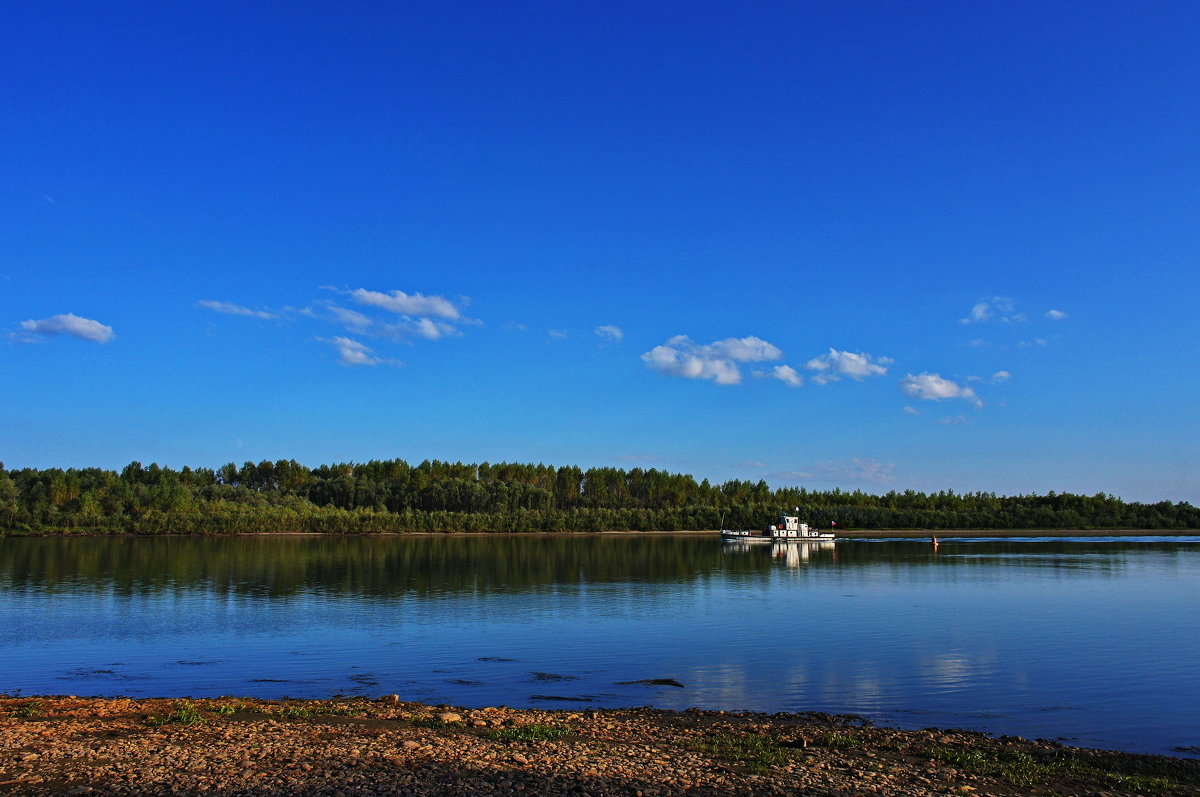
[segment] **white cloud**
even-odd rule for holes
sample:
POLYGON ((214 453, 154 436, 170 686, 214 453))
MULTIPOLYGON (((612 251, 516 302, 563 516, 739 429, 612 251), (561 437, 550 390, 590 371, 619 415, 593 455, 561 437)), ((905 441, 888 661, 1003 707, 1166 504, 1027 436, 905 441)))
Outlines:
POLYGON ((960 414, 955 416, 947 416, 939 419, 938 423, 942 425, 956 425, 970 422, 966 416, 960 414))
POLYGON ((887 366, 894 362, 890 357, 873 358, 871 354, 839 351, 831 347, 828 353, 812 359, 805 364, 806 368, 820 372, 812 379, 820 385, 839 380, 844 376, 860 381, 870 376, 883 375, 887 373, 887 366))
POLYGON ((991 378, 991 383, 996 384, 1006 382, 1011 379, 1012 375, 1011 373, 1005 370, 1001 370, 994 373, 991 378))
POLYGON ((1051 320, 1061 320, 1069 316, 1067 313, 1056 309, 1051 309, 1045 313, 1045 317, 1051 320))
POLYGON ((753 336, 742 338, 730 338, 704 345, 696 344, 686 335, 679 335, 671 338, 666 342, 641 355, 643 362, 650 368, 668 376, 696 379, 710 379, 720 385, 738 384, 741 380, 739 362, 756 362, 779 359, 783 354, 778 348, 766 341, 753 336))
MULTIPOLYGON (((729 338, 715 342, 704 348, 721 357, 740 362, 756 362, 774 360, 782 357, 782 351, 772 344, 754 336, 750 336, 743 338, 729 338)), ((677 336, 674 340, 682 339, 687 340, 687 336, 677 336)))
POLYGON ((457 328, 447 323, 427 318, 420 318, 416 319, 408 319, 405 323, 398 325, 385 325, 381 328, 390 331, 394 330, 397 334, 392 336, 404 336, 409 335, 431 340, 436 340, 446 337, 456 337, 462 334, 457 328))
POLYGON ((915 415, 919 415, 921 412, 911 405, 903 407, 903 411, 908 414, 915 415))
POLYGON ((1026 320, 1024 315, 1015 311, 1015 303, 1010 297, 994 296, 990 298, 982 300, 973 305, 967 317, 959 319, 962 324, 984 323, 996 318, 1005 323, 1019 323, 1026 320))
POLYGON ((1048 345, 1048 341, 1043 338, 1033 338, 1035 339, 1019 341, 1017 345, 1020 348, 1040 347, 1044 347, 1048 345))
POLYGON ((196 302, 196 305, 216 312, 224 314, 265 319, 277 319, 281 316, 276 313, 264 310, 255 310, 235 303, 213 300, 201 300, 196 302))
POLYGON ((563 339, 567 338, 569 334, 566 330, 556 329, 548 329, 547 332, 548 336, 554 339, 563 339))
POLYGON ((411 316, 437 317, 456 322, 461 319, 461 313, 451 301, 441 296, 426 296, 420 293, 408 294, 399 290, 394 290, 388 293, 359 289, 355 289, 347 293, 358 304, 378 307, 397 314, 411 316))
POLYGON ((973 306, 971 312, 966 318, 960 319, 960 323, 974 323, 987 321, 992 317, 993 311, 989 303, 985 302, 980 302, 973 306))
POLYGON ((340 364, 350 366, 400 365, 397 361, 376 356, 374 350, 358 341, 348 338, 339 336, 329 339, 318 339, 335 347, 338 352, 340 364))
POLYGON ((21 322, 20 326, 23 331, 14 335, 18 339, 28 342, 34 342, 40 337, 48 337, 63 334, 98 343, 107 343, 116 337, 112 328, 97 321, 68 313, 55 315, 41 320, 28 320, 21 322))
POLYGON ((327 308, 337 322, 347 327, 356 331, 361 331, 369 328, 373 324, 373 320, 365 314, 333 304, 328 304, 327 308))
POLYGON ((419 293, 409 294, 398 290, 387 293, 358 289, 340 292, 364 307, 382 309, 393 314, 382 318, 339 306, 330 302, 322 303, 334 322, 355 333, 394 340, 410 340, 414 338, 434 340, 463 335, 456 324, 477 324, 482 322, 463 317, 453 302, 441 296, 426 296, 419 293))
POLYGON ((622 454, 624 455, 619 455, 615 458, 617 461, 628 462, 654 462, 661 461, 661 457, 657 455, 647 454, 622 454))
POLYGON ((778 365, 771 370, 768 375, 783 382, 790 387, 798 387, 803 385, 803 378, 793 367, 786 365, 778 365))
POLYGON ((940 400, 952 398, 962 398, 978 408, 983 406, 982 400, 977 396, 972 388, 964 385, 960 385, 937 374, 925 372, 915 376, 910 374, 900 381, 901 389, 909 396, 924 400, 940 400))
POLYGON ((603 325, 595 327, 594 332, 597 336, 616 342, 623 340, 624 334, 623 330, 614 325, 603 325))
POLYGON ((817 481, 839 483, 875 483, 888 484, 895 481, 894 471, 896 467, 895 463, 882 463, 872 459, 854 458, 847 462, 821 462, 798 470, 775 472, 768 475, 774 479, 787 482, 817 481))

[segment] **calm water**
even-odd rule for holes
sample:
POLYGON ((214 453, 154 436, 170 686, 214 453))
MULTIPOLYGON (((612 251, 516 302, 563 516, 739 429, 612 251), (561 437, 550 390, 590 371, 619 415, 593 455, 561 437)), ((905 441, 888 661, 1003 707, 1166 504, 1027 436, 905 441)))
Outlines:
POLYGON ((647 536, 499 537, 325 538, 0 539, 0 692, 15 693, 152 696, 310 696, 399 694, 405 699, 470 706, 500 705, 566 708, 633 705, 853 713, 900 727, 962 727, 1137 751, 1200 755, 1200 537, 944 540, 936 554, 926 541, 846 541, 777 558, 770 546, 738 549, 711 537, 647 536), (620 683, 646 679, 675 679, 682 687, 620 683))

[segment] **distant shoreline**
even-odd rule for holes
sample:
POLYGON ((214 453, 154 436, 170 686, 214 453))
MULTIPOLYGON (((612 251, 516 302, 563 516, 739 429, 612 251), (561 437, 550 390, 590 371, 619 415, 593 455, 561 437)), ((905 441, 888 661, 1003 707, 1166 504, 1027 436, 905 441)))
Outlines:
POLYGON ((837 532, 839 538, 861 539, 898 538, 927 538, 936 537, 940 540, 956 538, 1008 537, 1125 537, 1192 536, 1200 536, 1200 531, 1193 529, 1178 530, 1174 529, 1156 530, 1150 529, 1012 529, 910 530, 870 530, 837 532))
MULTIPOLYGON (((430 538, 451 537, 474 538, 499 537, 675 536, 716 537, 719 530, 651 530, 647 531, 625 530, 611 530, 594 532, 566 531, 487 532, 483 531, 407 532, 263 532, 251 531, 222 534, 184 533, 141 534, 131 533, 97 533, 84 531, 6 534, 0 531, 0 540, 6 537, 19 538, 185 538, 274 537, 278 538, 311 537, 413 537, 430 538)), ((1194 529, 948 529, 844 530, 838 529, 836 540, 930 539, 936 537, 940 541, 958 538, 1028 538, 1107 537, 1187 537, 1200 536, 1200 530, 1194 529)))

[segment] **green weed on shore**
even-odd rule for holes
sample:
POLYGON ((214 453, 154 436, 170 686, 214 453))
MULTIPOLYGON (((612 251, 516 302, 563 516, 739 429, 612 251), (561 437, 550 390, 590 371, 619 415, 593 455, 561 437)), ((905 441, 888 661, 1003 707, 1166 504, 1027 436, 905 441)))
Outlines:
POLYGON ((753 772, 762 772, 771 767, 784 764, 789 760, 790 754, 776 738, 759 734, 716 733, 692 742, 689 746, 694 750, 744 765, 753 772))
POLYGON ((176 703, 174 710, 162 716, 152 715, 147 719, 147 723, 152 726, 161 726, 170 724, 191 725, 207 722, 207 718, 197 705, 184 699, 176 703))
POLYGON ((927 752, 931 758, 982 774, 1000 777, 1018 786, 1026 787, 1060 778, 1088 781, 1100 786, 1143 793, 1162 792, 1175 788, 1179 785, 1166 776, 1124 770, 1113 762, 1101 762, 1101 766, 1086 762, 1077 757, 1063 753, 1044 758, 1037 757, 1025 751, 1011 750, 988 751, 975 748, 934 747, 927 752))
POLYGON ((566 729, 542 724, 531 724, 512 728, 506 728, 489 731, 484 735, 490 738, 499 741, 550 741, 569 735, 570 731, 566 729))
POLYGON ((12 711, 11 714, 14 718, 29 719, 42 717, 45 713, 42 707, 43 699, 37 698, 27 703, 12 711))

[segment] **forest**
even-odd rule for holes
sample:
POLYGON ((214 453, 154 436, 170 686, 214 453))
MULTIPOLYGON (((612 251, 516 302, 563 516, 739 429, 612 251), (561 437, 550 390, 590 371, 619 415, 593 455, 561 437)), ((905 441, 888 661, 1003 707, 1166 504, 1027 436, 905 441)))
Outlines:
POLYGON ((731 480, 718 484, 656 469, 562 466, 425 461, 415 465, 397 459, 306 467, 293 460, 229 463, 216 469, 185 467, 179 470, 133 462, 119 472, 101 469, 0 469, 0 535, 73 534, 179 534, 296 533, 673 531, 763 527, 785 511, 821 528, 862 529, 1200 529, 1200 510, 1186 502, 1131 503, 1102 493, 1091 496, 1057 493, 1005 496, 988 493, 892 491, 880 495, 836 489, 817 492, 800 486, 772 488, 764 481, 731 480))

